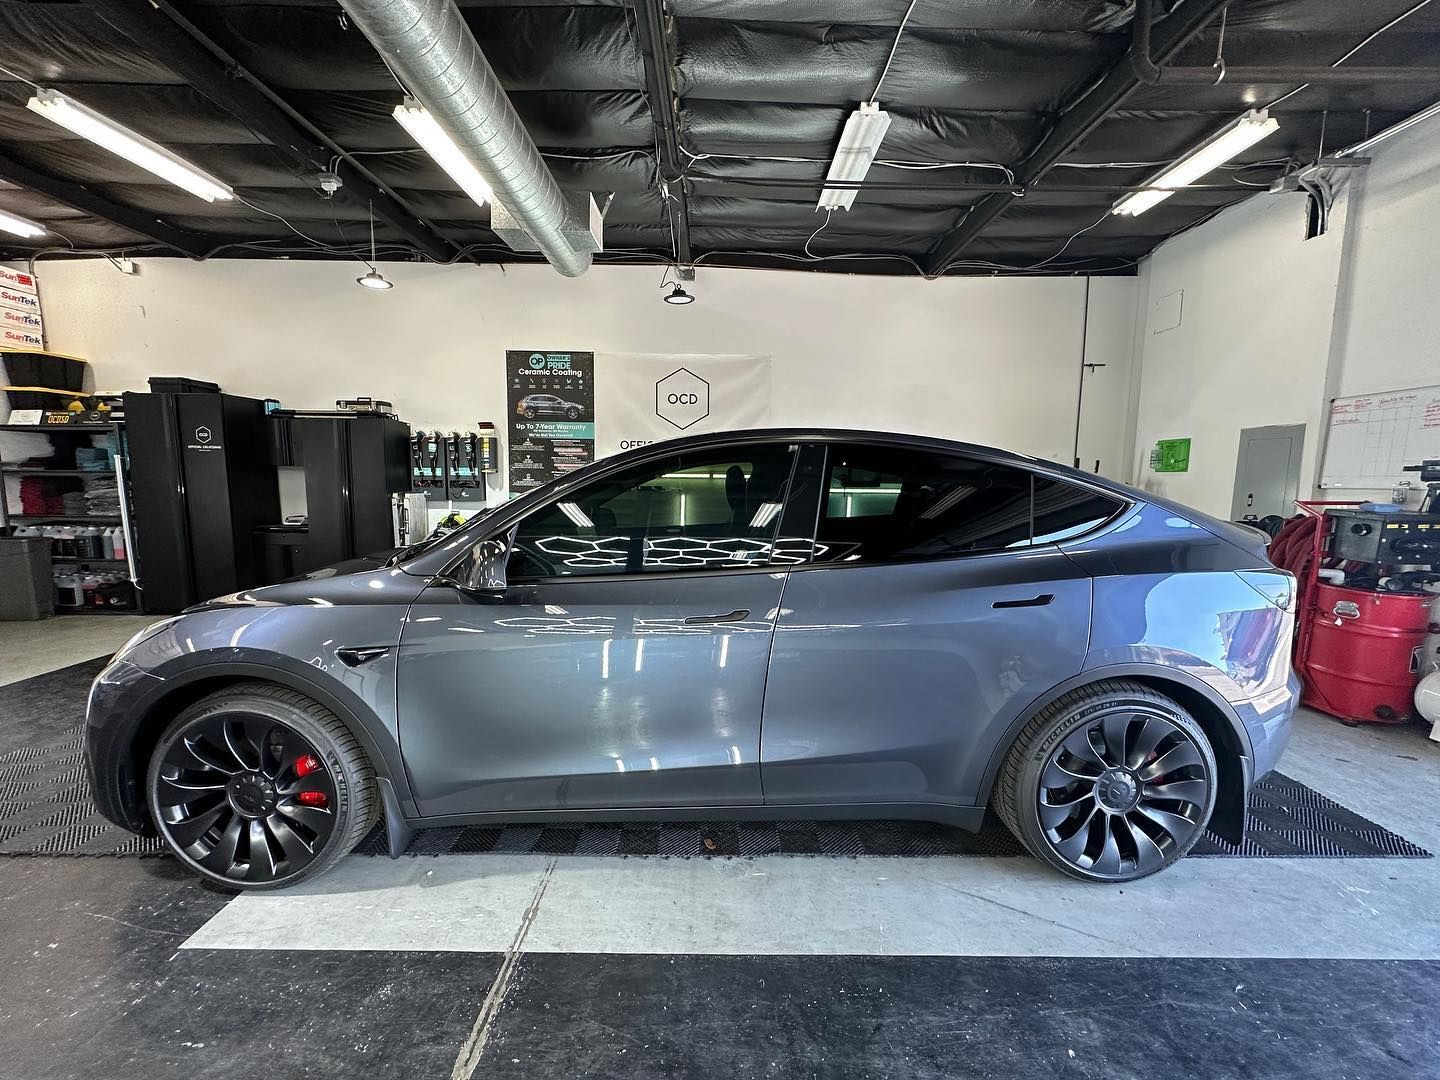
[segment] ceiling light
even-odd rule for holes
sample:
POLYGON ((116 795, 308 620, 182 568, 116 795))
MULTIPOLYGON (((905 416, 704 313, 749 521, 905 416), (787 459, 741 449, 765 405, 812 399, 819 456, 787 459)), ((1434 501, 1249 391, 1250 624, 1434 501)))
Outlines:
POLYGON ((493 191, 477 170, 474 164, 441 128, 430 113, 414 99, 407 96, 403 104, 395 108, 392 115, 451 178, 473 201, 482 206, 493 199, 493 191))
POLYGON ((695 297, 687 292, 681 284, 675 284, 671 293, 663 298, 667 304, 680 305, 685 305, 694 302, 695 297))
POLYGON ((393 287, 393 283, 390 282, 376 270, 372 268, 367 273, 356 279, 357 283, 366 288, 376 290, 387 290, 393 287))
MULTIPOLYGON (((826 177, 827 181, 859 182, 864 180, 890 125, 890 117, 874 102, 865 102, 848 117, 838 146, 826 177)), ((823 188, 817 208, 827 210, 850 209, 858 193, 858 188, 840 188, 823 188)))
POLYGON ((27 103, 28 109, 124 158, 169 182, 209 202, 233 199, 233 191, 229 186, 156 143, 57 91, 41 88, 27 103))
POLYGON ((1129 193, 1117 201, 1112 208, 1111 214, 1139 215, 1167 198, 1173 193, 1200 179, 1278 129, 1278 121, 1270 117, 1267 110, 1251 110, 1205 142, 1158 173, 1146 183, 1146 189, 1129 193))
POLYGON ((44 235, 47 230, 43 226, 29 220, 0 210, 0 229, 23 238, 32 238, 44 235))

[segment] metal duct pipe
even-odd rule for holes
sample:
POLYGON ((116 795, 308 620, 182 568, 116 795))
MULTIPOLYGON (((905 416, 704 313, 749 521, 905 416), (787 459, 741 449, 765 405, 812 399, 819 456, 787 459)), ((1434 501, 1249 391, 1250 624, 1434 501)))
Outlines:
POLYGON ((391 67, 410 94, 423 104, 438 124, 475 165, 507 212, 522 224, 539 249, 560 274, 573 278, 590 267, 591 253, 578 247, 567 235, 567 201, 466 24, 454 0, 340 0, 343 7, 391 67))

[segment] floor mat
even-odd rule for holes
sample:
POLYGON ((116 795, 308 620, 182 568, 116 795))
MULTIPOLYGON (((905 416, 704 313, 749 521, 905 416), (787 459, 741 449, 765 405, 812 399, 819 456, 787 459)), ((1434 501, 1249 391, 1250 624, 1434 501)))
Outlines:
MULTIPOLYGON (((420 830, 406 853, 412 855, 504 852, 567 855, 637 855, 678 857, 796 855, 909 857, 1024 854, 1019 842, 991 814, 978 834, 931 823, 902 821, 832 822, 801 821, 763 822, 605 823, 455 827, 420 830)), ((109 823, 94 810, 82 768, 83 724, 72 721, 63 727, 55 719, 82 716, 89 683, 104 664, 103 659, 61 669, 0 690, 0 855, 160 855, 164 848, 158 839, 137 837, 109 823)), ((1278 772, 1261 781, 1251 792, 1249 829, 1243 844, 1235 845, 1207 831, 1191 856, 1347 858, 1426 858, 1431 853, 1278 772)), ((379 826, 356 848, 357 853, 373 855, 387 851, 379 826)))

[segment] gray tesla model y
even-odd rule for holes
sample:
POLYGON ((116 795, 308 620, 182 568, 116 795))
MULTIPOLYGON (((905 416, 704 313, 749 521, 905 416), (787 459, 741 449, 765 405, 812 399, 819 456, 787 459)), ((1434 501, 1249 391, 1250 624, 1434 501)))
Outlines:
POLYGON ((323 872, 383 819, 394 851, 415 827, 503 821, 759 818, 919 818, 977 829, 989 805, 1037 858, 1077 878, 1115 883, 1157 872, 1182 857, 1206 829, 1240 840, 1248 788, 1277 764, 1298 691, 1290 666, 1295 581, 1268 563, 1260 534, 1076 470, 1001 451, 929 438, 849 431, 763 430, 688 437, 609 457, 488 512, 456 532, 364 564, 218 598, 137 634, 95 680, 89 703, 87 761, 94 794, 104 815, 138 833, 157 833, 195 872, 238 888, 277 888, 323 872))

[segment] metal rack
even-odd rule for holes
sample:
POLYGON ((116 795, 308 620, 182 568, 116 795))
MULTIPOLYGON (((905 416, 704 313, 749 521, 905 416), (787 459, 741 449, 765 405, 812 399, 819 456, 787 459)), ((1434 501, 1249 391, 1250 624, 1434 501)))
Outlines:
POLYGON ((135 607, 124 609, 98 608, 56 608, 56 614, 135 614, 142 610, 133 553, 134 541, 128 513, 129 495, 124 465, 124 428, 122 420, 104 423, 83 423, 26 425, 0 424, 0 431, 44 435, 105 436, 110 439, 114 471, 117 480, 120 511, 119 515, 11 514, 5 480, 9 477, 48 477, 68 479, 84 479, 102 475, 101 471, 6 464, 0 455, 0 510, 5 526, 67 524, 120 526, 125 539, 126 555, 125 559, 50 554, 50 562, 76 566, 124 567, 128 578, 135 586, 135 607))

